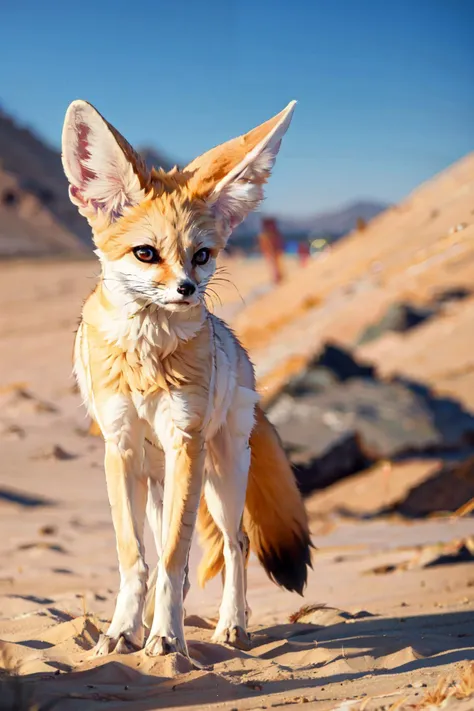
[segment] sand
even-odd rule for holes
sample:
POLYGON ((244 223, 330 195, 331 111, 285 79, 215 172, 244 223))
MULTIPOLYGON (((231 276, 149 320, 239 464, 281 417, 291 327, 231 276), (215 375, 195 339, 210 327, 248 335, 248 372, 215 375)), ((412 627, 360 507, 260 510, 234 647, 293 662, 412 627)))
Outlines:
MULTIPOLYGON (((92 287, 97 269, 95 262, 30 262, 0 265, 0 452, 0 638, 1 666, 11 674, 0 693, 0 709, 10 693, 44 703, 55 699, 60 710, 125 709, 136 711, 166 708, 262 709, 305 703, 310 710, 414 708, 444 674, 459 678, 467 662, 474 659, 474 570, 470 563, 424 567, 423 561, 454 541, 469 538, 473 533, 472 519, 439 518, 411 523, 397 518, 367 518, 363 514, 397 498, 437 462, 411 461, 398 469, 396 477, 367 472, 308 499, 315 549, 312 570, 304 599, 277 589, 252 558, 249 570, 249 597, 253 646, 248 654, 210 642, 220 598, 220 581, 215 581, 202 591, 194 580, 200 550, 194 545, 191 563, 191 590, 186 603, 186 631, 191 660, 174 655, 150 660, 141 652, 91 660, 91 648, 111 616, 119 577, 102 466, 103 442, 87 434, 88 425, 71 377, 71 350, 81 302, 92 287), (357 508, 360 515, 351 520, 336 513, 340 507, 357 508), (293 616, 304 605, 310 606, 298 619, 293 616)), ((229 260, 228 268, 249 310, 269 298, 266 270, 258 260, 246 262, 229 260)), ((232 288, 221 290, 224 304, 215 310, 237 324, 244 315, 242 302, 232 288)), ((146 532, 150 563, 154 562, 150 533, 146 532)), ((452 708, 472 708, 455 700, 452 708)))

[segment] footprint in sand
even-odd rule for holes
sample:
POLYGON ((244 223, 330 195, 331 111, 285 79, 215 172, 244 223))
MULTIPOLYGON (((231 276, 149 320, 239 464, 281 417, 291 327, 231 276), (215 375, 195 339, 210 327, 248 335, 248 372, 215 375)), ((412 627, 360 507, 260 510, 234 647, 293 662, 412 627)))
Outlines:
POLYGON ((10 440, 16 440, 16 441, 24 439, 26 436, 26 431, 21 427, 17 425, 13 424, 4 423, 0 425, 0 434, 3 439, 10 440))
POLYGON ((58 408, 52 404, 36 396, 25 388, 17 386, 12 386, 11 389, 7 388, 3 389, 1 399, 3 412, 12 416, 19 416, 27 414, 42 414, 49 413, 51 414, 58 413, 58 408))

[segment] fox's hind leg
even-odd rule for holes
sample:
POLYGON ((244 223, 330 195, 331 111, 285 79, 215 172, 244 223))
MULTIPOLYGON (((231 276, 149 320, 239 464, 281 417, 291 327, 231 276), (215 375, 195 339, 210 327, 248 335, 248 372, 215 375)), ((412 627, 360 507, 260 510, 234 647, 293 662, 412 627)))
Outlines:
POLYGON ((254 399, 246 396, 252 392, 239 387, 236 402, 230 408, 226 423, 209 443, 209 452, 204 491, 207 504, 212 517, 223 534, 225 567, 223 596, 220 609, 219 620, 214 636, 215 641, 226 643, 242 649, 249 649, 250 641, 247 632, 246 575, 245 566, 248 549, 248 538, 242 530, 242 519, 245 502, 248 474, 250 463, 250 450, 248 441, 253 421, 254 399))
MULTIPOLYGON (((247 573, 248 563, 250 555, 250 543, 249 538, 242 526, 241 528, 240 535, 240 544, 242 552, 244 568, 244 582, 245 600, 246 620, 247 628, 249 623, 251 612, 247 599, 247 588, 248 590, 247 573)), ((221 572, 221 580, 224 587, 225 584, 225 565, 224 565, 221 572)))
POLYGON ((244 561, 242 548, 244 541, 241 527, 249 462, 250 458, 245 450, 233 451, 233 456, 228 458, 224 456, 220 446, 222 443, 215 440, 229 439, 222 430, 212 443, 212 466, 207 470, 204 490, 209 511, 223 534, 225 567, 223 575, 223 595, 219 615, 219 620, 214 636, 214 640, 244 649, 249 649, 249 640, 246 630, 247 623, 244 561))
POLYGON ((248 604, 247 597, 247 575, 248 563, 250 555, 250 543, 249 538, 245 531, 242 528, 242 541, 241 545, 243 557, 244 565, 244 582, 245 598, 246 620, 247 626, 248 626, 251 613, 251 610, 248 604))

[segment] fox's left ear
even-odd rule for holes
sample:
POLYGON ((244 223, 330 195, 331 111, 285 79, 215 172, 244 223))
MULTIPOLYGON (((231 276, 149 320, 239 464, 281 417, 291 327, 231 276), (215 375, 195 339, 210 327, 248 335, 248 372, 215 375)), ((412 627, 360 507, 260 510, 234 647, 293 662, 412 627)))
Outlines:
POLYGON ((269 176, 281 144, 281 140, 289 127, 296 102, 292 100, 283 111, 265 123, 257 127, 248 133, 216 147, 194 160, 185 170, 192 174, 189 180, 189 186, 195 195, 207 201, 211 206, 220 224, 224 239, 228 237, 233 230, 246 218, 249 213, 258 207, 264 196, 263 187, 269 176))
POLYGON ((63 167, 70 184, 69 192, 71 200, 92 224, 99 215, 110 223, 119 218, 127 206, 138 204, 143 198, 148 177, 146 169, 142 160, 118 131, 111 126, 90 103, 80 100, 71 103, 66 114, 62 137, 62 157, 63 167))

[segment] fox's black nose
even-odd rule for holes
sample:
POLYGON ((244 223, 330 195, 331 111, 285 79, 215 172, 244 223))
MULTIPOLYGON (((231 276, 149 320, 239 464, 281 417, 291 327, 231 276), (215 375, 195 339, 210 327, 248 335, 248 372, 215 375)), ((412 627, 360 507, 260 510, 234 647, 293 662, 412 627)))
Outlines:
POLYGON ((190 281, 189 280, 185 280, 181 282, 180 282, 178 286, 177 287, 177 292, 181 295, 186 296, 190 296, 195 292, 196 288, 194 284, 190 281))

